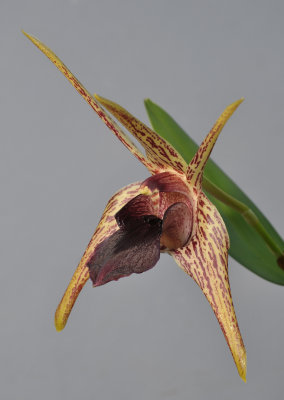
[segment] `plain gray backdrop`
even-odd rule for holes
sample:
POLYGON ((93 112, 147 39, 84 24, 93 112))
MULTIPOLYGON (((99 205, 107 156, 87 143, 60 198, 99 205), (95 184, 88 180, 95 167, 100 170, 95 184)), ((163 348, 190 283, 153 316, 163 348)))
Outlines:
POLYGON ((226 126, 213 152, 213 158, 243 189, 268 217, 283 237, 283 230, 284 66, 283 38, 284 1, 252 1, 72 0, 0 0, 1 153, 0 158, 1 189, 0 394, 2 400, 92 399, 107 400, 177 399, 281 399, 284 390, 283 311, 284 289, 258 277, 229 258, 229 271, 233 298, 248 357, 247 384, 241 381, 215 316, 197 285, 165 254, 153 270, 95 289, 88 283, 79 297, 65 330, 57 334, 53 325, 54 311, 90 239, 107 201, 116 190, 131 182, 145 179, 149 174, 118 141, 60 73, 21 33, 21 28, 38 37, 56 52, 91 92, 96 92, 117 101, 135 115, 148 123, 142 100, 148 97, 165 108, 199 144, 226 105, 242 96, 246 99, 226 126))

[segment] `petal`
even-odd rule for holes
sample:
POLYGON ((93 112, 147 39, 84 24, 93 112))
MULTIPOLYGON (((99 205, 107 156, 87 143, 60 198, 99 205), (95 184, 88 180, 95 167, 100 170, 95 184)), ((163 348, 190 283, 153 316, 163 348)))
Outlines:
POLYGON ((152 174, 157 168, 153 162, 149 161, 139 150, 137 147, 126 134, 112 119, 73 74, 53 52, 39 40, 31 35, 28 34, 23 31, 24 35, 28 38, 48 57, 63 74, 98 115, 108 127, 117 137, 131 152, 135 157, 145 165, 152 174))
POLYGON ((91 278, 94 286, 99 286, 109 282, 115 280, 128 276, 133 273, 141 273, 153 268, 160 258, 160 237, 162 229, 162 221, 158 218, 154 216, 148 216, 146 217, 136 217, 132 218, 131 223, 127 223, 127 229, 123 228, 118 230, 107 239, 97 246, 95 253, 88 263, 91 278))
POLYGON ((161 248, 165 247, 170 250, 177 249, 182 247, 186 245, 190 238, 192 230, 193 221, 193 217, 192 206, 190 209, 184 202, 178 202, 171 205, 167 210, 164 215, 162 228, 161 243, 161 248))
POLYGON ((197 206, 197 197, 193 189, 179 174, 171 172, 164 172, 152 176, 141 183, 141 191, 144 192, 151 197, 152 206, 154 210, 153 214, 162 219, 167 209, 173 204, 181 202, 186 204, 192 215, 196 214, 197 206))
POLYGON ((244 381, 246 378, 246 354, 245 349, 238 325, 232 301, 228 277, 228 270, 227 263, 228 257, 229 239, 224 222, 214 205, 209 201, 205 195, 201 192, 198 207, 198 229, 196 234, 187 246, 181 249, 171 252, 175 260, 182 269, 194 279, 204 293, 212 308, 217 318, 228 344, 234 359, 240 375, 244 381))
POLYGON ((191 161, 188 167, 187 172, 187 178, 189 182, 197 188, 197 190, 201 190, 202 183, 203 173, 204 168, 219 135, 227 121, 238 107, 242 103, 244 99, 243 98, 233 103, 226 108, 218 119, 213 127, 200 146, 197 152, 191 161))
POLYGON ((129 132, 131 132, 144 148, 146 152, 148 159, 152 161, 160 169, 169 169, 169 167, 180 173, 185 173, 187 169, 187 166, 184 160, 175 149, 165 140, 119 105, 113 102, 95 94, 95 98, 116 118, 122 123, 129 132))
POLYGON ((99 224, 82 258, 79 264, 55 313, 55 325, 57 330, 60 331, 64 328, 74 304, 81 290, 89 278, 89 270, 87 264, 92 257, 98 245, 104 240, 111 236, 114 232, 118 230, 118 226, 115 217, 116 213, 128 202, 139 193, 141 183, 133 183, 118 191, 109 201, 105 209, 99 224))

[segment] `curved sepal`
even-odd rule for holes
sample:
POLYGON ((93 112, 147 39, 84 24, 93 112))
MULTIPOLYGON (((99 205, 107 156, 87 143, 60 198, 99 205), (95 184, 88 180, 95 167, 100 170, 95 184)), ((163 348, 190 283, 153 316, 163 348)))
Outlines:
POLYGON ((186 247, 171 252, 178 265, 188 274, 192 277, 201 289, 209 302, 217 318, 228 344, 241 377, 244 381, 246 378, 246 353, 242 338, 239 329, 232 301, 228 275, 228 269, 227 265, 228 257, 229 239, 225 225, 215 206, 211 203, 202 192, 199 197, 198 208, 198 228, 195 236, 191 238, 190 242, 186 247))
POLYGON ((98 245, 104 240, 108 238, 119 229, 115 217, 118 211, 128 202, 134 197, 138 195, 139 193, 141 183, 134 183, 125 187, 112 196, 107 205, 97 228, 80 262, 64 294, 55 314, 55 326, 58 331, 61 331, 65 326, 78 295, 89 278, 89 272, 88 263, 93 256, 98 245))
POLYGON ((33 44, 41 50, 53 63, 63 74, 79 93, 98 115, 107 126, 116 136, 131 152, 134 156, 146 166, 152 174, 156 169, 152 162, 147 159, 139 150, 137 147, 131 140, 128 136, 112 119, 99 104, 88 91, 72 73, 66 66, 57 56, 56 54, 43 43, 39 40, 23 31, 23 33, 27 38, 31 40, 33 44))
POLYGON ((178 172, 185 173, 187 169, 187 166, 184 160, 172 145, 131 114, 121 106, 109 100, 95 94, 95 97, 100 103, 104 107, 138 140, 145 150, 148 158, 150 160, 157 166, 157 173, 161 169, 173 169, 178 172))
POLYGON ((218 119, 209 133, 203 141, 195 155, 191 161, 188 167, 187 172, 187 178, 189 182, 193 185, 199 190, 201 190, 202 184, 203 173, 205 166, 215 144, 218 137, 227 121, 238 107, 243 101, 243 98, 228 106, 223 112, 218 119))

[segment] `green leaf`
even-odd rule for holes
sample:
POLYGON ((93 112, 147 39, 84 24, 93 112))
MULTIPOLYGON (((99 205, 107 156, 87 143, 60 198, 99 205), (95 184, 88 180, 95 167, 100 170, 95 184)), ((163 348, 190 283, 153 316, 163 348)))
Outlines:
MULTIPOLYGON (((257 231, 250 225, 246 221, 239 213, 220 201, 204 190, 206 194, 216 206, 221 214, 226 224, 230 237, 231 245, 229 254, 240 263, 263 278, 277 284, 284 285, 284 271, 278 266, 276 258, 257 231)), ((152 126, 155 131, 173 145, 182 156, 189 163, 198 148, 198 146, 173 119, 172 117, 156 104, 147 98, 145 105, 152 126)), ((265 229, 279 248, 284 251, 284 242, 267 219, 256 206, 236 184, 210 159, 207 164, 204 174, 205 178, 227 193, 248 206, 255 214, 265 229)))

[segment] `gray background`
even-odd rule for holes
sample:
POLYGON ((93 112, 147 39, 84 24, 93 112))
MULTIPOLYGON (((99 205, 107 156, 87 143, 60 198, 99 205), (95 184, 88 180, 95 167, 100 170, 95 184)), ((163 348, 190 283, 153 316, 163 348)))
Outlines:
POLYGON ((229 268, 233 299, 248 355, 248 381, 245 385, 239 377, 220 329, 210 308, 200 290, 168 256, 162 256, 158 266, 147 273, 94 289, 88 283, 81 294, 65 330, 57 334, 53 325, 54 311, 112 193, 129 182, 146 179, 148 173, 116 139, 58 71, 20 32, 21 28, 37 36, 55 51, 88 88, 117 101, 147 123, 142 100, 147 96, 162 106, 200 143, 224 107, 241 96, 246 99, 226 127, 214 149, 213 158, 243 188, 265 213, 283 237, 283 192, 284 104, 283 1, 122 1, 52 0, 0 1, 1 82, 1 139, 0 158, 1 190, 0 391, 2 400, 23 399, 136 399, 280 399, 284 389, 283 337, 284 333, 283 288, 265 281, 251 273, 231 259, 229 268))

